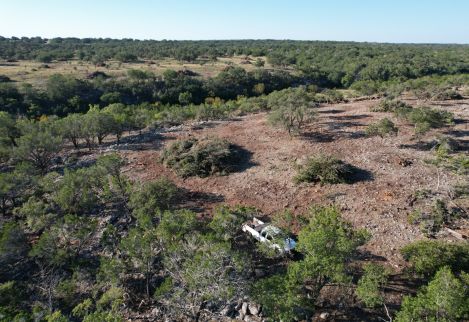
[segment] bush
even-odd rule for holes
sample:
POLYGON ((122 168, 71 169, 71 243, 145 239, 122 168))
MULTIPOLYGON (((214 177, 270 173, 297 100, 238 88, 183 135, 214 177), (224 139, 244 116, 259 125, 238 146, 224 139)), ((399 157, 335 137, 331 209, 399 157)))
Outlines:
POLYGON ((272 110, 268 118, 269 122, 274 126, 277 126, 287 130, 290 135, 300 132, 303 127, 314 120, 316 114, 314 108, 317 104, 303 88, 294 90, 278 92, 278 93, 270 95, 268 105, 272 110))
POLYGON ((388 135, 390 136, 392 135, 396 135, 398 131, 397 127, 395 125, 392 121, 387 118, 384 118, 378 122, 369 125, 366 130, 366 134, 369 136, 377 136, 384 137, 388 135))
POLYGON ((414 224, 420 224, 420 229, 427 237, 431 237, 441 230, 441 229, 445 223, 449 223, 451 220, 451 214, 448 210, 444 201, 436 199, 432 206, 431 211, 427 212, 422 212, 419 210, 414 210, 408 217, 409 223, 414 224))
POLYGON ((411 106, 404 102, 400 100, 395 100, 385 99, 380 101, 377 105, 373 106, 370 110, 373 112, 394 112, 399 109, 406 108, 410 109, 412 107, 411 106))
POLYGON ((350 177, 353 173, 354 168, 350 165, 340 160, 329 156, 321 155, 319 156, 310 158, 307 162, 306 165, 300 168, 297 175, 294 180, 298 183, 303 182, 316 182, 330 184, 345 183, 350 182, 350 177))
POLYGON ((178 190, 177 186, 173 182, 164 177, 157 180, 146 183, 133 191, 130 197, 129 204, 135 216, 142 215, 148 215, 161 216, 161 212, 170 209, 176 198, 178 190))
POLYGON ((182 140, 175 142, 165 149, 162 154, 161 159, 164 165, 175 170, 177 174, 183 178, 193 176, 205 177, 216 174, 226 175, 234 170, 239 159, 238 152, 234 145, 226 140, 218 138, 207 138, 199 139, 191 138, 193 139, 182 140))
POLYGON ((425 240, 412 243, 402 248, 401 253, 406 261, 410 263, 413 271, 421 276, 427 277, 431 276, 444 266, 449 266, 452 270, 456 272, 469 270, 469 246, 466 242, 458 243, 449 243, 444 241, 434 240, 425 240))
POLYGON ((449 125, 453 123, 453 114, 447 111, 439 110, 427 107, 420 107, 416 108, 400 108, 395 111, 396 115, 405 119, 411 123, 415 126, 415 132, 418 134, 422 134, 434 128, 440 128, 449 125))
POLYGON ((440 91, 433 96, 432 99, 435 100, 458 100, 463 99, 463 96, 459 93, 456 91, 452 89, 446 89, 441 91, 440 91))

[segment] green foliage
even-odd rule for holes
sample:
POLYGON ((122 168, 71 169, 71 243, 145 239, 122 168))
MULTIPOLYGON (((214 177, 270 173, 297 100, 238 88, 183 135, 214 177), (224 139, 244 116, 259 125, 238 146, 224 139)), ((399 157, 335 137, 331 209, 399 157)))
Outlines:
POLYGON ((463 99, 463 97, 460 93, 453 89, 442 89, 436 93, 432 98, 434 100, 456 100, 463 99))
POLYGON ((113 310, 117 310, 124 302, 124 291, 120 288, 116 287, 112 287, 107 290, 107 291, 103 293, 97 302, 96 305, 99 311, 101 311, 107 308, 111 308, 113 310))
POLYGON ((413 271, 421 276, 429 277, 436 273, 442 266, 447 266, 456 272, 469 270, 469 245, 466 243, 449 243, 444 241, 434 240, 425 240, 412 243, 402 248, 401 253, 405 260, 409 262, 413 271))
POLYGON ((189 210, 178 210, 173 212, 167 211, 163 213, 162 217, 157 229, 157 233, 159 237, 166 242, 171 242, 175 241, 180 240, 186 235, 192 233, 197 230, 198 223, 197 218, 195 213, 189 210))
POLYGON ((33 246, 29 254, 44 270, 46 267, 49 273, 53 273, 53 268, 59 268, 67 265, 73 263, 91 243, 93 234, 96 233, 97 221, 93 219, 85 217, 81 217, 74 215, 67 215, 58 221, 48 230, 42 233, 38 241, 33 246))
POLYGON ((265 63, 265 61, 260 58, 257 58, 254 64, 257 67, 264 67, 265 63))
POLYGON ((446 267, 442 267, 436 274, 428 286, 423 287, 415 297, 406 296, 403 300, 401 308, 396 317, 396 321, 452 321, 461 321, 469 318, 469 296, 467 280, 460 280, 452 273, 450 268, 446 267))
POLYGON ((56 218, 56 214, 54 213, 51 205, 36 197, 32 196, 20 207, 15 209, 15 214, 25 219, 26 227, 31 231, 37 233, 50 226, 56 218))
POLYGON ((304 267, 303 272, 308 277, 318 277, 321 279, 328 279, 338 282, 347 282, 349 278, 346 273, 346 265, 355 253, 357 247, 363 245, 370 237, 368 233, 364 230, 354 230, 351 224, 343 220, 339 210, 334 207, 311 208, 311 218, 309 223, 298 233, 298 241, 296 249, 305 255, 302 266, 304 267))
POLYGON ((250 262, 246 257, 231 248, 229 243, 219 242, 201 235, 194 234, 175 244, 165 253, 164 264, 165 270, 171 278, 172 291, 168 291, 169 285, 165 287, 165 292, 159 292, 158 300, 165 305, 168 315, 180 319, 191 320, 197 317, 203 308, 202 303, 210 304, 211 310, 221 309, 227 301, 235 297, 241 297, 246 293, 250 262))
POLYGON ((222 240, 228 241, 231 240, 240 234, 243 223, 251 217, 252 217, 255 212, 255 210, 251 208, 238 206, 234 208, 230 208, 226 206, 222 206, 215 209, 212 219, 208 226, 214 231, 216 236, 222 240))
POLYGON ((445 202, 440 199, 434 200, 434 202, 430 211, 427 212, 423 212, 417 209, 412 212, 409 216, 408 219, 411 224, 420 224, 420 229, 427 237, 431 237, 440 231, 444 224, 450 223, 453 218, 451 218, 451 214, 448 210, 445 202))
POLYGON ((279 212, 277 212, 273 215, 272 220, 273 225, 282 229, 289 233, 293 232, 294 230, 295 225, 302 224, 307 224, 307 221, 302 216, 298 216, 294 214, 291 210, 287 209, 286 210, 279 212))
POLYGON ((0 229, 0 277, 5 278, 11 274, 15 274, 23 268, 22 263, 24 263, 29 248, 25 234, 19 225, 13 222, 6 222, 0 229))
POLYGON ((364 267, 364 274, 358 282, 357 286, 356 293, 359 299, 368 307, 375 307, 384 303, 384 297, 381 290, 386 283, 388 274, 386 270, 383 266, 375 264, 366 264, 364 267))
POLYGON ((27 130, 23 130, 24 134, 17 140, 17 146, 14 150, 15 157, 20 161, 27 162, 31 164, 43 174, 51 167, 53 159, 57 156, 61 149, 62 139, 50 125, 43 121, 44 122, 31 123, 27 130))
POLYGON ((121 173, 121 169, 125 162, 118 154, 114 153, 110 154, 101 156, 97 159, 96 164, 99 173, 100 171, 104 177, 102 185, 106 199, 110 200, 127 201, 131 192, 131 184, 129 180, 121 173), (104 181, 108 179, 107 183, 104 181))
POLYGON ((121 240, 119 247, 124 257, 124 262, 128 271, 133 272, 140 273, 145 276, 146 294, 147 298, 150 298, 150 279, 156 268, 155 263, 163 247, 158 237, 158 233, 157 229, 153 223, 150 215, 139 214, 137 220, 137 226, 129 230, 127 236, 121 240))
POLYGON ((174 183, 163 176, 162 178, 148 182, 133 190, 130 196, 129 204, 135 216, 144 215, 150 215, 156 217, 160 217, 161 212, 170 209, 176 200, 178 189, 174 183))
POLYGON ((385 99, 380 101, 377 105, 372 107, 371 110, 373 112, 395 112, 402 109, 411 109, 412 107, 406 103, 400 100, 392 99, 385 99))
POLYGON ((99 312, 93 312, 89 314, 84 317, 83 322, 120 322, 124 321, 124 319, 119 313, 111 311, 105 311, 101 312, 97 311, 99 312))
POLYGON ((161 160, 165 166, 169 167, 175 170, 178 175, 182 177, 196 176, 203 177, 209 176, 215 174, 225 175, 233 171, 239 158, 239 153, 231 143, 223 139, 217 138, 210 138, 180 140, 173 143, 164 150, 161 156, 161 160))
POLYGON ((350 182, 350 178, 353 173, 354 168, 350 165, 334 157, 323 155, 309 158, 304 166, 300 167, 297 174, 294 179, 296 183, 305 182, 318 182, 321 184, 334 184, 350 182))
POLYGON ((378 136, 382 137, 396 135, 398 131, 397 127, 395 125, 392 121, 387 118, 383 118, 385 119, 382 119, 376 123, 371 124, 367 126, 366 130, 366 134, 369 136, 378 136))
POLYGON ((428 107, 418 107, 414 108, 402 108, 397 110, 396 113, 398 116, 404 118, 415 126, 415 130, 416 134, 422 134, 434 128, 440 128, 449 125, 453 124, 453 115, 451 112, 435 109, 428 107))
POLYGON ((269 121, 272 125, 280 127, 288 131, 290 135, 297 133, 303 128, 303 126, 313 121, 315 114, 313 107, 316 106, 307 93, 305 89, 299 89, 287 91, 279 92, 279 95, 270 97, 269 100, 269 106, 272 110, 269 116, 269 121))
POLYGON ((363 245, 370 236, 364 231, 355 231, 350 224, 342 219, 339 211, 334 207, 324 207, 322 208, 311 208, 310 221, 298 234, 298 241, 296 249, 303 254, 303 259, 288 265, 286 274, 277 275, 259 280, 254 284, 251 292, 255 300, 262 304, 265 313, 274 320, 292 321, 309 317, 314 308, 314 302, 321 290, 327 282, 347 283, 351 281, 351 276, 348 275, 347 265, 354 255, 358 246, 363 245), (307 289, 303 286, 308 285, 307 289))
POLYGON ((104 184, 103 178, 103 174, 98 167, 91 167, 89 168, 83 168, 76 170, 65 170, 64 175, 57 185, 57 191, 54 195, 54 200, 64 212, 77 214, 82 213, 88 213, 94 210, 99 205, 100 197, 102 193, 104 184))
POLYGON ((60 310, 57 310, 45 316, 45 321, 48 322, 68 322, 70 321, 65 315, 64 316, 60 310))
POLYGON ((20 135, 19 129, 17 128, 16 123, 16 122, 11 115, 10 116, 7 112, 1 111, 0 112, 0 143, 3 144, 7 143, 13 146, 17 146, 16 140, 20 135))
POLYGON ((274 321, 295 321, 301 315, 307 315, 310 310, 308 309, 307 302, 300 295, 300 291, 298 287, 294 285, 290 285, 288 275, 278 274, 270 277, 261 279, 255 282, 252 288, 251 294, 257 303, 261 305, 264 314, 274 321), (304 314, 299 314, 300 312, 304 314))

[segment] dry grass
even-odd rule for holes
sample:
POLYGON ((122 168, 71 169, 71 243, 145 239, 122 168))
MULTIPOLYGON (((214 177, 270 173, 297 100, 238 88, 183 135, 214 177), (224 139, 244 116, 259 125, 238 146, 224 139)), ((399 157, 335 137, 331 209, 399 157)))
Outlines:
MULTIPOLYGON (((220 58, 216 61, 205 61, 201 63, 187 63, 178 61, 174 59, 148 60, 136 63, 123 63, 116 61, 106 61, 106 67, 97 67, 91 63, 76 60, 53 62, 46 64, 50 68, 45 68, 43 63, 32 61, 26 61, 10 62, 0 61, 0 74, 4 75, 17 82, 25 82, 37 87, 43 87, 46 81, 49 76, 56 73, 73 75, 78 78, 85 78, 89 74, 96 71, 101 71, 111 76, 119 77, 126 75, 127 70, 132 69, 138 69, 151 72, 157 75, 162 75, 165 70, 170 69, 179 70, 188 69, 194 71, 202 77, 206 78, 215 76, 225 68, 230 65, 241 67, 248 71, 256 70, 254 63, 257 58, 242 56, 235 56, 230 58, 220 58), (249 60, 250 64, 242 63, 249 60)), ((269 69, 274 69, 267 62, 264 68, 269 69)))

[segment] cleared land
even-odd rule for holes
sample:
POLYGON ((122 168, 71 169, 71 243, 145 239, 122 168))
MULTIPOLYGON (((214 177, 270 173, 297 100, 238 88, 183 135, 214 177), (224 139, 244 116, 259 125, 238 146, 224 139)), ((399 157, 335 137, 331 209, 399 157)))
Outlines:
MULTIPOLYGON (((442 106, 456 115, 456 124, 451 127, 431 131, 418 141, 414 136, 413 126, 393 117, 391 113, 373 113, 368 109, 378 101, 372 100, 321 106, 318 110, 318 120, 306 130, 303 136, 290 138, 284 131, 274 129, 267 124, 265 113, 250 115, 232 120, 191 124, 173 128, 142 144, 125 144, 118 148, 129 162, 126 173, 137 181, 145 181, 166 175, 187 191, 187 206, 204 214, 209 214, 211 209, 218 204, 242 204, 256 207, 267 216, 287 208, 297 213, 304 213, 311 205, 333 203, 341 207, 343 215, 357 227, 369 229, 373 239, 365 246, 372 258, 382 258, 395 268, 401 269, 404 264, 398 250, 406 244, 424 237, 418 226, 408 223, 408 215, 413 210, 414 195, 417 191, 430 190, 433 197, 447 198, 453 186, 459 182, 458 176, 449 171, 439 169, 425 162, 435 158, 434 152, 425 143, 442 134, 452 136, 458 143, 460 150, 467 153, 469 144, 469 99, 460 101, 435 102, 431 105, 442 106), (157 161, 162 147, 179 138, 212 136, 225 138, 251 152, 245 159, 244 170, 225 176, 181 179, 157 161), (355 183, 334 185, 296 184, 292 180, 296 173, 296 164, 301 164, 307 157, 321 153, 333 155, 361 169, 355 183), (391 117, 399 128, 399 136, 389 138, 365 137, 365 129, 367 125, 386 116, 391 117)), ((467 222, 460 222, 457 230, 467 235, 469 226, 467 222)), ((443 230, 438 238, 453 238, 443 230)), ((456 199, 457 206, 467 209, 467 205, 459 204, 456 199)))

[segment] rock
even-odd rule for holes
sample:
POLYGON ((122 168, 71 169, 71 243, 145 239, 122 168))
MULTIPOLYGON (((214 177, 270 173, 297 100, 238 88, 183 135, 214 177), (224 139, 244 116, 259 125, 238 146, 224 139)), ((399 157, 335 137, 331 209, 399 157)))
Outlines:
POLYGON ((250 313, 253 315, 257 316, 260 312, 260 306, 258 304, 254 303, 249 303, 248 308, 250 313))
POLYGON ((229 305, 228 305, 220 311, 220 314, 223 316, 229 316, 232 310, 232 307, 229 305))
POLYGON ((151 314, 153 316, 158 316, 160 314, 160 310, 156 307, 152 309, 151 314))
POLYGON ((326 312, 322 312, 324 313, 321 313, 319 317, 321 318, 319 319, 325 320, 329 318, 330 314, 331 313, 326 312))
POLYGON ((248 315, 244 317, 244 321, 247 322, 261 322, 262 320, 262 319, 256 316, 250 315, 248 315))
POLYGON ((245 316, 242 312, 239 312, 239 314, 236 318, 236 320, 244 320, 245 316))
POLYGON ((248 304, 247 302, 243 302, 241 308, 241 312, 244 316, 248 314, 248 304))

